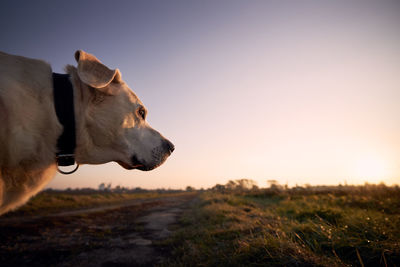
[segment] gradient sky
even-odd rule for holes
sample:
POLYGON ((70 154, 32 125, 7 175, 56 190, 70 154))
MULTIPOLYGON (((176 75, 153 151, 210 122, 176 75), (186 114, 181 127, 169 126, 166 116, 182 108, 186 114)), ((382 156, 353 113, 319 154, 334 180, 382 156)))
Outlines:
POLYGON ((176 150, 163 166, 151 172, 127 171, 114 163, 98 166, 82 166, 77 173, 67 176, 58 174, 49 186, 55 188, 95 187, 102 182, 131 187, 158 188, 210 187, 218 183, 226 183, 229 179, 250 178, 265 186, 266 180, 275 179, 284 184, 325 184, 377 182, 400 183, 400 1, 232 1, 152 1, 2 1, 0 11, 0 50, 8 53, 43 59, 51 64, 54 72, 62 72, 65 64, 75 64, 73 54, 78 48, 92 53, 111 68, 120 68, 123 78, 137 94, 149 109, 148 122, 176 144, 176 150))

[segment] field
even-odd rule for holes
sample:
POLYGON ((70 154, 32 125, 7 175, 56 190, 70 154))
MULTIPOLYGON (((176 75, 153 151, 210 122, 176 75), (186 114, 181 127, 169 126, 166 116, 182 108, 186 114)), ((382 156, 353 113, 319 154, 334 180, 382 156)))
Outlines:
POLYGON ((169 241, 175 248, 173 256, 167 265, 196 265, 200 263, 205 266, 400 266, 400 189, 396 187, 387 187, 383 185, 366 185, 364 186, 312 187, 287 189, 276 186, 262 190, 219 190, 220 192, 206 192, 200 196, 200 201, 182 219, 183 228, 169 241))
POLYGON ((30 203, 18 211, 0 217, 0 266, 127 266, 153 266, 161 262, 168 254, 168 250, 157 243, 167 238, 173 233, 168 228, 173 228, 182 214, 190 205, 197 194, 193 192, 157 192, 135 193, 93 192, 71 191, 67 192, 44 192, 35 197, 30 203))
POLYGON ((174 196, 180 193, 171 191, 170 192, 146 191, 134 193, 130 192, 102 191, 86 189, 87 190, 73 190, 59 191, 49 190, 42 192, 29 201, 27 204, 18 209, 3 216, 4 217, 8 217, 28 215, 33 215, 31 216, 39 215, 43 216, 60 212, 65 212, 84 209, 94 209, 97 207, 117 206, 139 199, 150 199, 174 196))
POLYGON ((44 192, 33 199, 29 204, 18 211, 0 218, 0 261, 2 266, 69 266, 73 265, 98 266, 331 266, 400 266, 400 188, 380 185, 287 188, 277 185, 265 189, 247 188, 233 183, 203 191, 161 193, 157 192, 127 193, 103 192, 44 192))

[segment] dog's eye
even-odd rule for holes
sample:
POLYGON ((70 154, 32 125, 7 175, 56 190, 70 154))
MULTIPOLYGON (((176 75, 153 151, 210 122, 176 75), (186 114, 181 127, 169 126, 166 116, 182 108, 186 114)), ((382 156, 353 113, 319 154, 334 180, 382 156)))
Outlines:
POLYGON ((138 111, 139 116, 144 120, 145 120, 146 116, 146 112, 144 108, 139 108, 138 111))

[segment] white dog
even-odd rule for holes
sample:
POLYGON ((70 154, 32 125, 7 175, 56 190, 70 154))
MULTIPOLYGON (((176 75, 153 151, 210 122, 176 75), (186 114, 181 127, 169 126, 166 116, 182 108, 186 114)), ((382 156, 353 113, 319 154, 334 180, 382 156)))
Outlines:
MULTIPOLYGON (((61 123, 55 105, 52 72, 51 67, 43 61, 11 55, 0 52, 0 214, 16 208, 24 203, 43 188, 53 177, 57 169, 58 140, 67 127, 61 123)), ((139 99, 123 81, 119 69, 111 70, 92 55, 83 51, 76 51, 75 58, 78 63, 77 68, 69 65, 66 67, 73 94, 71 105, 74 115, 74 152, 71 156, 80 164, 99 164, 114 161, 127 169, 151 170, 162 164, 174 149, 173 144, 148 125, 146 118, 147 110, 139 99)))

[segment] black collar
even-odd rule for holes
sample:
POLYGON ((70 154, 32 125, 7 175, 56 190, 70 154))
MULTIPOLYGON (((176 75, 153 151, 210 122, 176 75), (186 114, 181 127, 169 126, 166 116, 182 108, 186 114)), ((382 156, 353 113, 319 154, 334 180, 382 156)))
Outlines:
MULTIPOLYGON (((59 137, 57 141, 57 149, 56 158, 58 166, 69 166, 75 164, 75 155, 76 139, 75 124, 74 103, 73 88, 68 74, 64 74, 52 73, 53 81, 53 86, 54 102, 56 114, 59 121, 63 127, 63 132, 59 137)), ((63 173, 65 172, 58 170, 63 173)))

